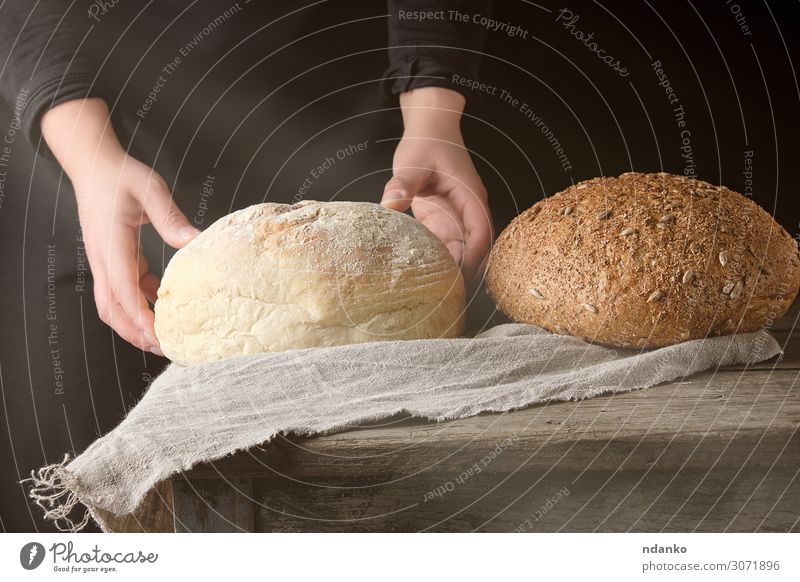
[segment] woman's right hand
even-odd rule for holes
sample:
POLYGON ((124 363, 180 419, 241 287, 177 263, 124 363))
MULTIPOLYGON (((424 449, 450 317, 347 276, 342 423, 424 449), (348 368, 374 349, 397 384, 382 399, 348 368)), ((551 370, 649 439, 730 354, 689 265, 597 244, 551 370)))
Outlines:
POLYGON ((199 233, 173 203, 169 187, 159 174, 124 151, 113 132, 105 103, 99 99, 69 101, 52 108, 42 117, 42 134, 72 182, 75 192, 86 251, 94 281, 94 296, 100 318, 117 332, 122 338, 141 349, 162 355, 154 331, 154 314, 147 303, 155 301, 159 280, 150 271, 139 244, 140 226, 151 222, 166 243, 176 248, 184 246, 199 233))

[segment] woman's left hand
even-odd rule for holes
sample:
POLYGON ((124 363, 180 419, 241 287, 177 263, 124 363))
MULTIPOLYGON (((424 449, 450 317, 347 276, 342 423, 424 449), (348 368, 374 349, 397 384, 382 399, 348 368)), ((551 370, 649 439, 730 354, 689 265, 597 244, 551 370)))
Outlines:
POLYGON ((464 145, 460 129, 460 119, 465 99, 454 91, 436 88, 420 88, 401 95, 400 99, 405 127, 404 134, 394 154, 392 179, 386 184, 381 204, 386 207, 401 211, 411 208, 413 215, 444 243, 461 268, 466 280, 472 284, 482 276, 483 266, 492 242, 492 222, 487 200, 487 193, 464 145))

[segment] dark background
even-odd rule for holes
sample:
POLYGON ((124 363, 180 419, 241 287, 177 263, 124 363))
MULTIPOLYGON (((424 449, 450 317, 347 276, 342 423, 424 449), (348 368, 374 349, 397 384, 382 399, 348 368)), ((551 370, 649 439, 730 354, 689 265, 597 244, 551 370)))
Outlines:
MULTIPOLYGON (((622 79, 555 21, 558 5, 549 12, 523 1, 496 1, 493 18, 524 27, 529 39, 511 38, 501 32, 489 33, 480 80, 508 91, 542 117, 568 155, 573 170, 565 172, 544 135, 520 110, 494 96, 484 96, 470 107, 464 122, 465 138, 488 189, 498 230, 521 209, 582 179, 631 171, 684 172, 679 128, 651 64, 659 59, 685 111, 697 177, 744 191, 744 151, 753 151, 754 198, 794 236, 798 233, 798 147, 800 94, 792 59, 796 61, 800 12, 794 2, 661 2, 571 3, 567 5, 579 18, 577 29, 594 33, 599 46, 622 61, 631 74, 622 79), (752 35, 744 36, 730 7, 738 6, 752 35)), ((219 191, 234 190, 237 197, 277 200, 292 198, 311 168, 344 144, 370 139, 369 153, 341 162, 314 183, 306 197, 377 200, 388 177, 394 143, 401 132, 397 110, 376 100, 378 79, 385 65, 384 32, 382 2, 331 2, 313 10, 318 33, 285 47, 283 39, 293 32, 283 21, 256 35, 241 61, 236 50, 202 82, 168 133, 166 150, 188 154, 189 163, 178 176, 178 186, 187 185, 187 213, 191 214, 192 182, 205 175, 226 140, 232 138, 221 158, 225 171, 217 170, 219 191), (265 46, 279 51, 237 81, 241 67, 229 66, 263 53, 265 46), (233 82, 244 88, 214 102, 233 82), (278 26, 285 28, 278 36, 268 31, 278 26), (210 111, 210 118, 198 126, 198 119, 210 111), (276 88, 264 104, 253 106, 276 88)), ((168 175, 174 172, 161 153, 161 166, 168 175)), ((226 195, 215 199, 222 213, 226 195)))
MULTIPOLYGON (((611 3, 577 2, 555 6, 571 8, 580 18, 576 28, 595 32, 598 43, 624 62, 631 75, 621 80, 554 21, 553 15, 515 1, 498 3, 496 14, 529 21, 531 34, 539 39, 523 45, 517 40, 491 35, 487 53, 504 57, 529 71, 530 76, 512 72, 509 66, 484 60, 483 75, 523 96, 543 116, 568 152, 575 169, 570 175, 562 171, 544 139, 511 109, 495 102, 486 102, 486 116, 510 135, 534 161, 535 173, 507 141, 485 132, 473 138, 473 127, 468 127, 469 141, 489 153, 524 209, 536 198, 554 193, 576 180, 631 171, 664 171, 681 174, 684 169, 679 132, 670 106, 650 64, 659 59, 686 113, 698 178, 744 192, 744 151, 753 150, 754 199, 776 217, 794 237, 798 231, 798 144, 800 95, 792 62, 797 62, 800 21, 797 3, 783 2, 621 2, 611 3), (743 36, 730 7, 739 5, 753 36, 743 36)), ((495 178, 481 169, 494 200, 504 192, 495 178)), ((496 218, 501 227, 511 218, 502 204, 494 203, 496 218)))
MULTIPOLYGON (((685 111, 696 177, 744 191, 744 151, 753 151, 753 197, 795 237, 800 219, 796 197, 800 93, 792 60, 797 54, 798 6, 788 2, 576 2, 544 6, 515 0, 495 2, 492 18, 525 28, 528 38, 512 38, 502 32, 489 32, 480 80, 498 87, 497 94, 472 101, 463 125, 466 140, 489 192, 498 232, 521 209, 582 179, 634 170, 684 173, 680 129, 651 64, 659 59, 685 111), (593 35, 599 46, 621 61, 631 74, 622 79, 555 21, 560 8, 568 8, 579 17, 576 28, 593 35), (542 118, 570 159, 571 169, 565 172, 543 133, 520 110, 498 98, 501 89, 507 90, 542 118), (734 12, 738 10, 751 35, 744 34, 734 12)), ((382 2, 330 2, 307 8, 305 3, 252 3, 242 6, 235 36, 223 25, 191 51, 162 91, 159 102, 142 122, 134 116, 164 63, 216 14, 232 3, 215 1, 201 12, 161 1, 145 10, 121 2, 94 27, 92 47, 105 62, 100 76, 109 86, 124 87, 114 108, 120 133, 130 136, 139 121, 132 144, 136 155, 152 164, 175 186, 175 195, 191 220, 197 210, 202 182, 209 173, 215 176, 212 217, 255 202, 292 200, 311 169, 345 145, 368 140, 368 151, 339 162, 303 193, 303 198, 378 200, 390 172, 392 151, 402 129, 395 103, 380 101, 380 77, 386 66, 386 9, 382 2), (252 36, 243 41, 241 19, 252 36)))
MULTIPOLYGON (((671 106, 650 65, 659 59, 685 111, 697 177, 743 192, 744 151, 753 151, 754 199, 796 237, 800 220, 797 199, 800 90, 792 61, 798 62, 800 11, 796 2, 571 2, 566 5, 518 0, 496 1, 492 18, 527 29, 527 39, 489 32, 480 79, 519 98, 517 108, 490 94, 471 101, 463 123, 465 139, 488 190, 497 233, 521 210, 579 180, 631 171, 684 173, 680 135, 671 106), (631 72, 624 79, 604 64, 555 19, 562 7, 580 16, 575 25, 631 72), (565 172, 546 136, 518 109, 522 102, 543 119, 567 155, 572 167, 565 172), (737 6, 752 34, 744 35, 731 9, 737 6)), ((85 43, 100 64, 98 80, 113 90, 109 99, 116 131, 135 156, 152 165, 167 179, 181 208, 201 229, 229 211, 262 201, 287 202, 300 198, 378 201, 391 172, 392 153, 403 129, 396 103, 382 101, 381 78, 386 66, 386 4, 374 1, 240 2, 241 10, 191 50, 171 76, 144 120, 136 116, 163 67, 206 25, 235 1, 139 3, 122 0, 95 22, 87 20, 87 1, 75 3, 76 26, 91 26, 85 43), (312 169, 348 145, 367 141, 366 151, 338 160, 299 196, 298 191, 312 169), (213 194, 203 197, 202 183, 213 175, 213 194)), ((117 423, 167 361, 129 347, 96 318, 90 280, 82 292, 74 289, 81 248, 74 194, 56 164, 17 134, 0 209, 0 319, 0 390, 2 397, 0 456, 0 527, 13 532, 49 528, 16 481, 32 468, 61 460, 65 451, 79 452, 117 423), (49 244, 55 251, 59 339, 66 389, 55 392, 46 296, 49 244)), ((150 231, 145 249, 154 271, 159 272, 171 254, 150 231)), ((0 133, 9 127, 10 113, 0 110, 0 133)))

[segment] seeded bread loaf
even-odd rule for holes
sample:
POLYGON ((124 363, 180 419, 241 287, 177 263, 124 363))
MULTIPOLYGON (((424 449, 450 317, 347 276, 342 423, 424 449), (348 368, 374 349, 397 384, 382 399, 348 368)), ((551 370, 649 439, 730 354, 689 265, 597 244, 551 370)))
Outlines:
POLYGON ((177 363, 188 365, 246 354, 375 341, 457 337, 463 331, 465 296, 462 274, 444 244, 423 225, 409 216, 371 203, 305 201, 294 205, 265 203, 246 208, 221 218, 175 254, 165 271, 155 307, 155 330, 164 354, 177 363))
POLYGON ((800 259, 796 242, 771 216, 751 200, 724 187, 676 175, 628 173, 616 178, 597 178, 580 183, 539 202, 512 221, 498 239, 489 259, 486 287, 499 309, 515 321, 534 324, 551 331, 582 337, 593 342, 624 347, 657 347, 712 335, 754 331, 780 317, 792 303, 800 286, 800 259))

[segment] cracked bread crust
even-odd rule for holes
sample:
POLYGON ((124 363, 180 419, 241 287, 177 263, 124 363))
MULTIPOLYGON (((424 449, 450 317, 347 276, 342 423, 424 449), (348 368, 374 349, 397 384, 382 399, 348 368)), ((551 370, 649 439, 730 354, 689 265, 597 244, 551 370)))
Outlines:
POLYGON ((800 288, 800 259, 796 242, 767 212, 747 198, 724 187, 677 175, 628 173, 615 178, 596 178, 580 183, 539 202, 515 218, 499 237, 489 259, 486 288, 500 310, 515 321, 534 324, 553 332, 577 336, 596 343, 624 347, 658 347, 712 335, 755 331, 780 317, 790 307, 800 288))
POLYGON ((240 355, 374 341, 458 337, 464 330, 465 291, 462 275, 446 248, 424 225, 407 215, 370 203, 305 201, 295 205, 264 203, 240 210, 218 220, 174 256, 165 270, 155 307, 155 328, 163 353, 177 364, 190 365, 240 355))

